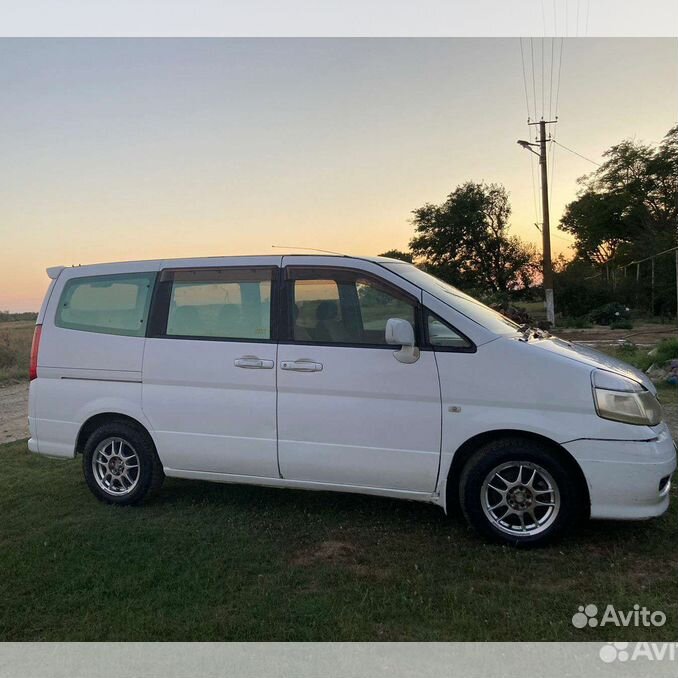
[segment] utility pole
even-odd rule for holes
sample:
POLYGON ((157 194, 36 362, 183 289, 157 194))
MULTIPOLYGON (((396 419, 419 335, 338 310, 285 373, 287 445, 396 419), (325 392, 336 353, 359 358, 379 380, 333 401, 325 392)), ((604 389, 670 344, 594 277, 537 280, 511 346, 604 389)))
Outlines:
POLYGON ((541 174, 542 209, 543 217, 542 232, 543 248, 543 282, 547 320, 555 327, 555 312, 553 288, 553 275, 550 236, 550 223, 547 166, 547 144, 546 125, 557 122, 557 119, 552 121, 546 121, 542 118, 539 122, 528 122, 528 125, 539 125, 539 140, 537 144, 526 141, 518 141, 518 144, 537 155, 538 155, 541 174), (539 146, 539 153, 532 150, 531 146, 539 146))
POLYGON ((543 282, 546 305, 547 320, 555 327, 555 312, 553 290, 553 278, 550 237, 550 222, 548 192, 546 137, 546 123, 543 119, 539 121, 540 141, 540 157, 542 198, 543 220, 542 230, 543 246, 543 282))

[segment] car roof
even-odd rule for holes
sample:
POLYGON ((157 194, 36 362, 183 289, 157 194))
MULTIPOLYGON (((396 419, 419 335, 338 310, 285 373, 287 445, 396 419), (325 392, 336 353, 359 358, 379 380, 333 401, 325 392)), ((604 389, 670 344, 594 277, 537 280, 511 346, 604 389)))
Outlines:
POLYGON ((76 268, 85 275, 87 271, 100 267, 109 268, 120 266, 126 269, 134 265, 143 265, 145 269, 188 265, 198 266, 202 263, 207 266, 214 265, 217 260, 224 261, 227 265, 231 261, 240 265, 245 264, 249 261, 256 261, 258 266, 264 263, 279 264, 284 257, 305 257, 325 260, 330 259, 346 259, 379 263, 405 263, 400 260, 378 256, 358 256, 329 253, 320 251, 312 253, 302 252, 291 252, 282 254, 248 255, 217 255, 213 256, 139 260, 108 262, 101 262, 86 264, 73 264, 69 267, 63 266, 54 266, 46 269, 50 278, 56 277, 60 271, 66 268, 76 268))

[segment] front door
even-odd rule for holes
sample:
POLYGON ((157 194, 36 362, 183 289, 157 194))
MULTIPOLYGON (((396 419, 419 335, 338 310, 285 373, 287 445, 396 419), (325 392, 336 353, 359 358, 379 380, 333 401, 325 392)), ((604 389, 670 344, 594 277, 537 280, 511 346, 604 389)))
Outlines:
POLYGON ((143 409, 152 426, 163 466, 177 470, 278 478, 276 434, 276 345, 271 330, 273 287, 276 269, 269 267, 230 267, 165 270, 161 272, 152 310, 151 329, 144 351, 142 397, 143 409))
POLYGON ((421 351, 419 359, 411 364, 400 362, 393 356, 398 347, 385 344, 385 329, 388 318, 402 318, 418 326, 418 299, 366 272, 343 268, 299 266, 286 268, 287 339, 280 343, 278 368, 278 408, 279 462, 282 475, 285 479, 420 492, 433 492, 436 484, 441 447, 441 399, 435 357, 432 351, 421 351))

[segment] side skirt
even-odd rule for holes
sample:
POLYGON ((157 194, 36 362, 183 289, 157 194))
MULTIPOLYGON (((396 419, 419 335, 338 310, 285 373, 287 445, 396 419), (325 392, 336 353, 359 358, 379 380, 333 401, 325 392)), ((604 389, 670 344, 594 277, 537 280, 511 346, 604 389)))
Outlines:
POLYGON ((371 495, 437 504, 441 504, 439 495, 435 493, 418 492, 381 488, 324 483, 309 481, 301 481, 276 478, 227 474, 209 472, 164 468, 165 475, 169 477, 200 480, 224 483, 255 485, 268 487, 323 491, 332 491, 371 495))

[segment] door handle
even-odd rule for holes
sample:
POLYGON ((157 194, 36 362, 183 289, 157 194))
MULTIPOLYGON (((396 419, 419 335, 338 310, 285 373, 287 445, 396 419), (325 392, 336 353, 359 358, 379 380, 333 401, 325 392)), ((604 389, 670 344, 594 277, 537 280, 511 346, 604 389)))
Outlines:
POLYGON ((309 360, 301 359, 302 360, 290 361, 281 361, 280 365, 282 370, 302 372, 315 372, 322 371, 323 367, 323 363, 314 362, 309 360))
POLYGON ((271 369, 275 366, 273 360, 261 359, 255 356, 244 356, 234 360, 234 365, 237 367, 247 369, 271 369))

